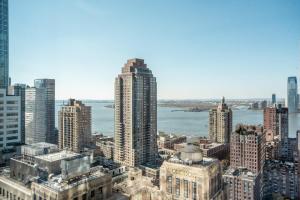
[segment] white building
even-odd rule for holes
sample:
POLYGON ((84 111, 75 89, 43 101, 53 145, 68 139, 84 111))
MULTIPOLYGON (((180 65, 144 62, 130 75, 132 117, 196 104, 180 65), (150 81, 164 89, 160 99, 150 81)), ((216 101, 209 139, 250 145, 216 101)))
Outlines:
POLYGON ((12 149, 15 145, 20 143, 21 139, 21 118, 20 97, 18 96, 11 96, 6 94, 6 89, 0 89, 0 150, 7 149, 12 149))
POLYGON ((46 142, 47 127, 46 114, 46 93, 45 89, 30 87, 32 88, 26 88, 25 97, 25 143, 28 144, 36 143, 41 142, 46 142))

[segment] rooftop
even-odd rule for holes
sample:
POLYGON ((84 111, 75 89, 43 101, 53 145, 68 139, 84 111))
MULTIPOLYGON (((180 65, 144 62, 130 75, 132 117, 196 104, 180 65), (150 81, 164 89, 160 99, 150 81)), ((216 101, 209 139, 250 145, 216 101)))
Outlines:
MULTIPOLYGON (((73 179, 68 181, 63 181, 62 177, 61 175, 55 176, 48 180, 40 183, 41 186, 47 187, 59 192, 71 189, 72 188, 88 182, 95 179, 102 177, 102 178, 106 177, 108 178, 109 176, 103 173, 100 167, 93 167, 95 168, 91 168, 89 173, 80 175, 73 179)), ((104 179, 103 179, 104 181, 106 180, 104 179)))
POLYGON ((35 158, 46 161, 51 162, 62 160, 70 158, 73 158, 81 156, 81 154, 76 153, 69 151, 64 150, 56 153, 55 153, 43 155, 37 156, 35 156, 35 158))
POLYGON ((210 143, 208 144, 200 144, 200 148, 203 149, 210 149, 221 146, 225 146, 227 144, 221 143, 210 143))
POLYGON ((242 177, 240 178, 246 179, 255 180, 257 176, 252 172, 245 168, 232 168, 228 169, 225 173, 224 176, 229 176, 242 177))
POLYGON ((49 143, 43 142, 38 142, 40 143, 36 143, 25 145, 24 144, 25 147, 38 148, 53 147, 57 147, 57 145, 49 143))
POLYGON ((30 196, 31 194, 31 189, 27 187, 21 182, 15 180, 9 177, 9 174, 3 174, 3 172, 0 176, 0 182, 2 182, 6 184, 7 185, 8 185, 13 188, 17 188, 18 190, 24 192, 22 193, 26 193, 26 195, 30 196))
POLYGON ((167 162, 172 163, 180 164, 184 165, 188 165, 189 166, 201 168, 210 166, 211 165, 217 161, 217 159, 207 157, 203 157, 202 161, 196 163, 194 162, 190 162, 182 160, 176 156, 174 156, 167 161, 167 162))
POLYGON ((259 126, 254 125, 250 125, 238 124, 236 127, 236 129, 234 133, 242 135, 261 135, 263 132, 263 126, 257 125, 259 126))

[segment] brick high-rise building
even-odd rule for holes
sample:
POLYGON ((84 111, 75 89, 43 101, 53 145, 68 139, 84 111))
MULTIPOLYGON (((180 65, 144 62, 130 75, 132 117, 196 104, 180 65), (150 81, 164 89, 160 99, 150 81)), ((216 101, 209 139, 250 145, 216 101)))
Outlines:
POLYGON ((259 126, 238 125, 234 133, 232 134, 230 146, 230 166, 233 168, 246 168, 252 172, 256 174, 260 173, 262 170, 265 157, 264 152, 264 140, 263 127, 259 126))
MULTIPOLYGON (((265 108, 264 111, 264 129, 267 131, 271 131, 270 134, 273 133, 273 137, 277 137, 281 140, 284 138, 288 138, 288 108, 286 108, 282 107, 279 103, 279 105, 274 105, 270 107, 265 108)), ((267 140, 273 138, 266 136, 267 140)))
MULTIPOLYGON (((280 105, 274 105, 270 107, 264 109, 264 128, 266 132, 266 141, 268 145, 267 146, 266 152, 269 152, 270 148, 275 149, 277 149, 278 153, 274 153, 279 157, 283 159, 287 159, 288 155, 288 128, 289 126, 288 121, 289 117, 288 115, 289 113, 288 108, 285 108, 280 105)), ((271 159, 278 159, 277 157, 267 156, 271 159)))
POLYGON ((114 160, 125 165, 132 166, 137 166, 148 163, 155 163, 157 154, 157 85, 156 80, 151 71, 147 66, 142 59, 129 59, 122 69, 122 72, 115 80, 115 143, 114 160))
POLYGON ((227 105, 225 102, 225 98, 223 97, 222 101, 218 106, 217 108, 213 109, 210 110, 209 115, 209 135, 210 139, 212 142, 223 143, 229 143, 230 141, 230 135, 232 131, 232 111, 227 105))
POLYGON ((86 106, 80 101, 74 99, 70 99, 67 105, 64 105, 59 112, 59 149, 67 149, 75 152, 79 152, 84 150, 84 148, 89 146, 91 138, 91 106, 86 106))

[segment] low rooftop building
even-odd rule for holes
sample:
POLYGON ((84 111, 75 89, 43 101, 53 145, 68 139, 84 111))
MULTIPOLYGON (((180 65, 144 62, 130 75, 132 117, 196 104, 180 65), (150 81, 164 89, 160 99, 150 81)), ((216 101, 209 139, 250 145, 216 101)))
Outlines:
POLYGON ((230 168, 232 169, 227 170, 223 176, 224 183, 226 183, 227 192, 228 197, 226 197, 230 200, 240 200, 245 199, 254 200, 258 200, 262 199, 261 192, 261 183, 260 185, 261 178, 259 174, 257 177, 257 175, 248 170, 243 168, 236 169, 230 168))
POLYGON ((59 150, 57 145, 43 142, 39 142, 41 143, 35 143, 27 145, 23 145, 21 148, 21 154, 24 155, 31 156, 35 156, 47 154, 52 153, 60 151, 59 150))
POLYGON ((170 195, 175 199, 223 199, 222 183, 221 168, 220 163, 217 159, 209 158, 204 158, 202 151, 198 146, 189 144, 180 149, 178 154, 170 159, 164 162, 160 169, 160 187, 161 191, 165 192, 170 195))
POLYGON ((32 193, 34 199, 51 199, 55 200, 78 199, 94 199, 96 200, 109 198, 112 194, 112 179, 109 175, 102 173, 98 167, 90 169, 86 172, 76 176, 72 176, 72 178, 65 179, 64 175, 52 176, 48 181, 36 182, 32 183, 32 193))

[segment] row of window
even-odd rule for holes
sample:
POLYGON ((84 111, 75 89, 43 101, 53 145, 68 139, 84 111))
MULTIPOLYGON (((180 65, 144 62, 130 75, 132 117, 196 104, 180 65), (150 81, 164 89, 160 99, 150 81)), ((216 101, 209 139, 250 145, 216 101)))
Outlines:
MULTIPOLYGON (((190 194, 189 190, 189 186, 190 182, 187 180, 183 180, 183 184, 184 194, 183 194, 185 198, 189 198, 189 194, 190 194)), ((168 176, 167 179, 167 192, 171 194, 173 194, 173 180, 172 176, 168 176)), ((176 178, 175 181, 175 195, 179 197, 180 195, 180 188, 181 180, 178 178, 176 178)), ((192 182, 192 199, 195 200, 197 199, 197 184, 196 182, 192 182)))
POLYGON ((4 199, 6 196, 6 199, 15 200, 23 200, 25 199, 20 199, 22 198, 16 196, 16 195, 13 194, 8 191, 5 191, 5 189, 2 189, 0 186, 0 196, 3 196, 4 199))

